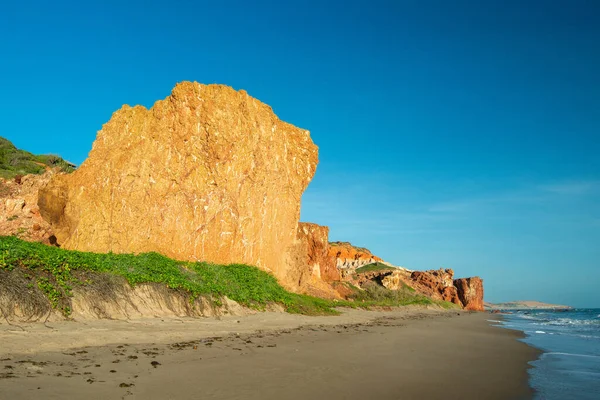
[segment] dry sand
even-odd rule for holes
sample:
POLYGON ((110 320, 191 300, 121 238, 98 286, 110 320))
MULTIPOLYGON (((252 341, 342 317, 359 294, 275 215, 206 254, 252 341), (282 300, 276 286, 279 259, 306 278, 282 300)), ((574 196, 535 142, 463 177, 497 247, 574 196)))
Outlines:
POLYGON ((263 399, 500 399, 531 398, 532 392, 527 383, 527 362, 537 358, 538 351, 516 340, 519 336, 517 332, 490 326, 496 315, 407 308, 388 312, 347 310, 340 317, 309 317, 278 313, 264 313, 243 317, 231 317, 220 319, 149 319, 129 321, 55 322, 48 327, 38 324, 15 326, 0 323, 0 399, 263 399))

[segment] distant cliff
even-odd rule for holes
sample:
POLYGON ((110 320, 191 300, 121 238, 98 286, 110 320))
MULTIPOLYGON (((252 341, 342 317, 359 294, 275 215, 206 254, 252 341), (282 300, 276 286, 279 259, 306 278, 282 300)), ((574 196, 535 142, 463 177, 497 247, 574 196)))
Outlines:
POLYGON ((390 290, 399 290, 406 284, 418 293, 436 300, 441 300, 453 303, 467 310, 484 311, 483 300, 484 296, 483 279, 476 277, 454 279, 454 271, 450 269, 444 269, 424 271, 413 271, 400 267, 396 267, 371 253, 368 249, 354 246, 347 242, 332 242, 330 245, 329 254, 336 257, 336 264, 340 270, 342 279, 357 285, 362 286, 369 282, 374 282, 381 285, 390 290))
POLYGON ((513 301, 515 302, 494 303, 490 303, 486 302, 484 305, 485 309, 492 310, 507 310, 530 309, 551 309, 549 310, 571 309, 571 306, 563 305, 551 304, 535 301, 513 301))
POLYGON ((348 276, 354 273, 356 269, 374 263, 383 262, 382 259, 372 254, 368 249, 354 246, 348 242, 329 242, 329 255, 335 258, 336 267, 340 270, 342 277, 348 276))

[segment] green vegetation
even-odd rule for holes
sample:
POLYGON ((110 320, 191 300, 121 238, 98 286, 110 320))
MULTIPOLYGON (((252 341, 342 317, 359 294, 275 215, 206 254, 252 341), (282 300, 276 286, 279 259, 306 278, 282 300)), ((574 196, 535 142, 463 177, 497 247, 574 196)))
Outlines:
MULTIPOLYGON (((363 286, 362 291, 355 292, 354 299, 360 301, 374 301, 392 304, 403 303, 415 299, 414 289, 406 285, 401 289, 392 291, 374 282, 368 282, 363 286)), ((420 300, 429 300, 424 304, 429 304, 431 303, 430 299, 421 296, 420 300)))
POLYGON ((381 263, 377 262, 375 263, 369 264, 362 267, 356 269, 355 271, 357 274, 360 273, 375 271, 392 270, 396 269, 395 268, 388 265, 381 263))
MULTIPOLYGON (((133 254, 101 254, 66 250, 37 243, 26 242, 15 237, 0 237, 0 290, 16 290, 14 286, 19 286, 31 296, 43 294, 52 308, 60 310, 67 317, 71 312, 71 299, 74 286, 93 286, 95 281, 104 282, 124 279, 132 286, 144 283, 161 285, 185 293, 191 302, 201 296, 218 303, 225 296, 245 306, 262 310, 269 304, 277 303, 283 306, 287 312, 314 315, 336 314, 335 307, 358 307, 397 306, 413 304, 435 304, 428 298, 416 295, 409 290, 391 291, 377 285, 368 285, 364 291, 349 285, 354 292, 353 301, 337 301, 290 293, 280 286, 273 276, 255 267, 240 264, 220 265, 201 262, 186 262, 173 260, 156 253, 133 254), (19 274, 18 278, 7 276, 11 271, 19 274), (12 288, 8 289, 10 279, 12 288)), ((20 298, 25 297, 19 292, 20 298)))
POLYGON ((449 302, 433 300, 427 297, 416 294, 414 289, 405 284, 402 289, 396 290, 390 290, 372 281, 365 283, 361 289, 347 282, 340 283, 349 288, 353 293, 350 297, 351 301, 336 302, 336 306, 340 306, 358 308, 394 307, 412 305, 437 305, 446 309, 457 308, 457 306, 449 302))
POLYGON ((11 142, 4 138, 0 137, 0 177, 7 179, 11 179, 18 175, 35 174, 42 174, 46 169, 46 167, 59 167, 62 171, 67 172, 73 171, 73 166, 68 163, 60 157, 52 155, 34 155, 26 151, 17 149, 11 142))
POLYGON ((191 301, 200 296, 211 298, 218 302, 223 295, 245 306, 261 309, 270 303, 281 303, 288 312, 307 314, 335 314, 331 302, 321 299, 289 293, 282 288, 273 276, 255 267, 240 264, 220 265, 198 262, 182 262, 173 260, 156 253, 147 253, 138 255, 126 254, 100 254, 65 250, 40 244, 23 241, 15 237, 0 237, 0 270, 25 269, 38 288, 45 293, 53 308, 61 309, 66 316, 70 313, 70 301, 73 286, 90 284, 85 273, 116 275, 125 278, 130 285, 134 286, 141 283, 161 283, 172 289, 181 290, 189 294, 191 301))

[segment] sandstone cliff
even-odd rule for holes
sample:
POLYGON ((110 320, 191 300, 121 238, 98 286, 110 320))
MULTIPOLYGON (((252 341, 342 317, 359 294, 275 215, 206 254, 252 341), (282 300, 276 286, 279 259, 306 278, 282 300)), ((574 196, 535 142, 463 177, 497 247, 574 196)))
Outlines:
POLYGON ((348 242, 331 242, 329 248, 329 255, 336 258, 336 266, 343 278, 352 275, 357 268, 377 262, 383 262, 382 259, 372 254, 368 249, 354 246, 348 242))
POLYGON ((452 269, 438 269, 440 270, 418 271, 413 271, 410 278, 412 287, 416 289, 419 292, 429 297, 454 303, 462 306, 463 305, 460 300, 453 280, 454 272, 452 269))
POLYGON ((367 282, 374 282, 391 290, 399 290, 405 285, 412 287, 418 293, 431 298, 450 302, 458 305, 467 310, 483 311, 483 280, 478 277, 454 279, 454 271, 450 269, 444 269, 424 271, 413 271, 400 267, 396 267, 371 253, 368 249, 356 247, 347 242, 332 242, 329 248, 329 255, 336 257, 336 264, 342 279, 359 286, 363 285, 367 282), (357 273, 357 269, 375 263, 380 265, 374 270, 357 273))
POLYGON ((312 223, 299 223, 296 237, 291 246, 288 247, 286 254, 286 262, 288 265, 288 280, 295 282, 294 290, 320 297, 329 298, 340 298, 339 294, 328 284, 340 280, 340 274, 336 267, 336 262, 334 257, 330 256, 329 252, 328 237, 329 228, 312 223))
POLYGON ((64 248, 100 252, 142 252, 155 251, 176 259, 189 260, 204 260, 220 263, 240 262, 255 265, 274 273, 284 285, 294 289, 298 285, 297 266, 287 262, 286 252, 296 239, 301 195, 314 175, 318 159, 318 151, 308 132, 279 120, 270 107, 244 93, 225 86, 184 82, 177 85, 166 99, 156 102, 152 108, 123 106, 99 132, 89 157, 77 171, 69 175, 56 176, 40 191, 39 204, 42 215, 51 223, 59 242, 64 248))
POLYGON ((0 236, 17 236, 25 240, 41 242, 48 244, 56 244, 55 239, 50 224, 43 219, 38 208, 38 194, 39 188, 47 184, 50 179, 54 175, 54 171, 49 171, 42 175, 34 175, 18 176, 14 179, 0 179, 0 236))
POLYGON ((336 259, 332 257, 329 251, 329 244, 328 240, 329 228, 325 226, 321 226, 313 223, 299 223, 298 230, 298 236, 302 241, 306 243, 307 249, 306 253, 307 261, 302 263, 312 267, 313 275, 326 282, 340 281, 340 275, 336 265, 336 259))
POLYGON ((483 280, 478 277, 472 277, 470 278, 465 278, 454 280, 454 284, 457 289, 457 293, 464 308, 468 310, 480 311, 484 311, 484 301, 483 280))
POLYGON ((453 303, 466 310, 483 311, 483 280, 478 277, 453 279, 454 273, 452 269, 444 269, 424 271, 413 271, 397 268, 389 268, 363 272, 353 276, 353 282, 361 286, 368 282, 375 282, 391 290, 398 290, 406 285, 414 289, 417 293, 436 300, 441 300, 453 303))

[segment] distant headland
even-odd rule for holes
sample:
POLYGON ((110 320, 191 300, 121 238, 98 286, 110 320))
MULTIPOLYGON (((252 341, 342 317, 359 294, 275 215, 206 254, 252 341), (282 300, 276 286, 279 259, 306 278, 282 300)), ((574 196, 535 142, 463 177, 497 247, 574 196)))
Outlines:
POLYGON ((487 310, 517 310, 534 309, 557 310, 566 310, 574 308, 567 305, 550 304, 537 301, 512 301, 514 302, 495 303, 491 303, 485 302, 483 307, 487 310))

